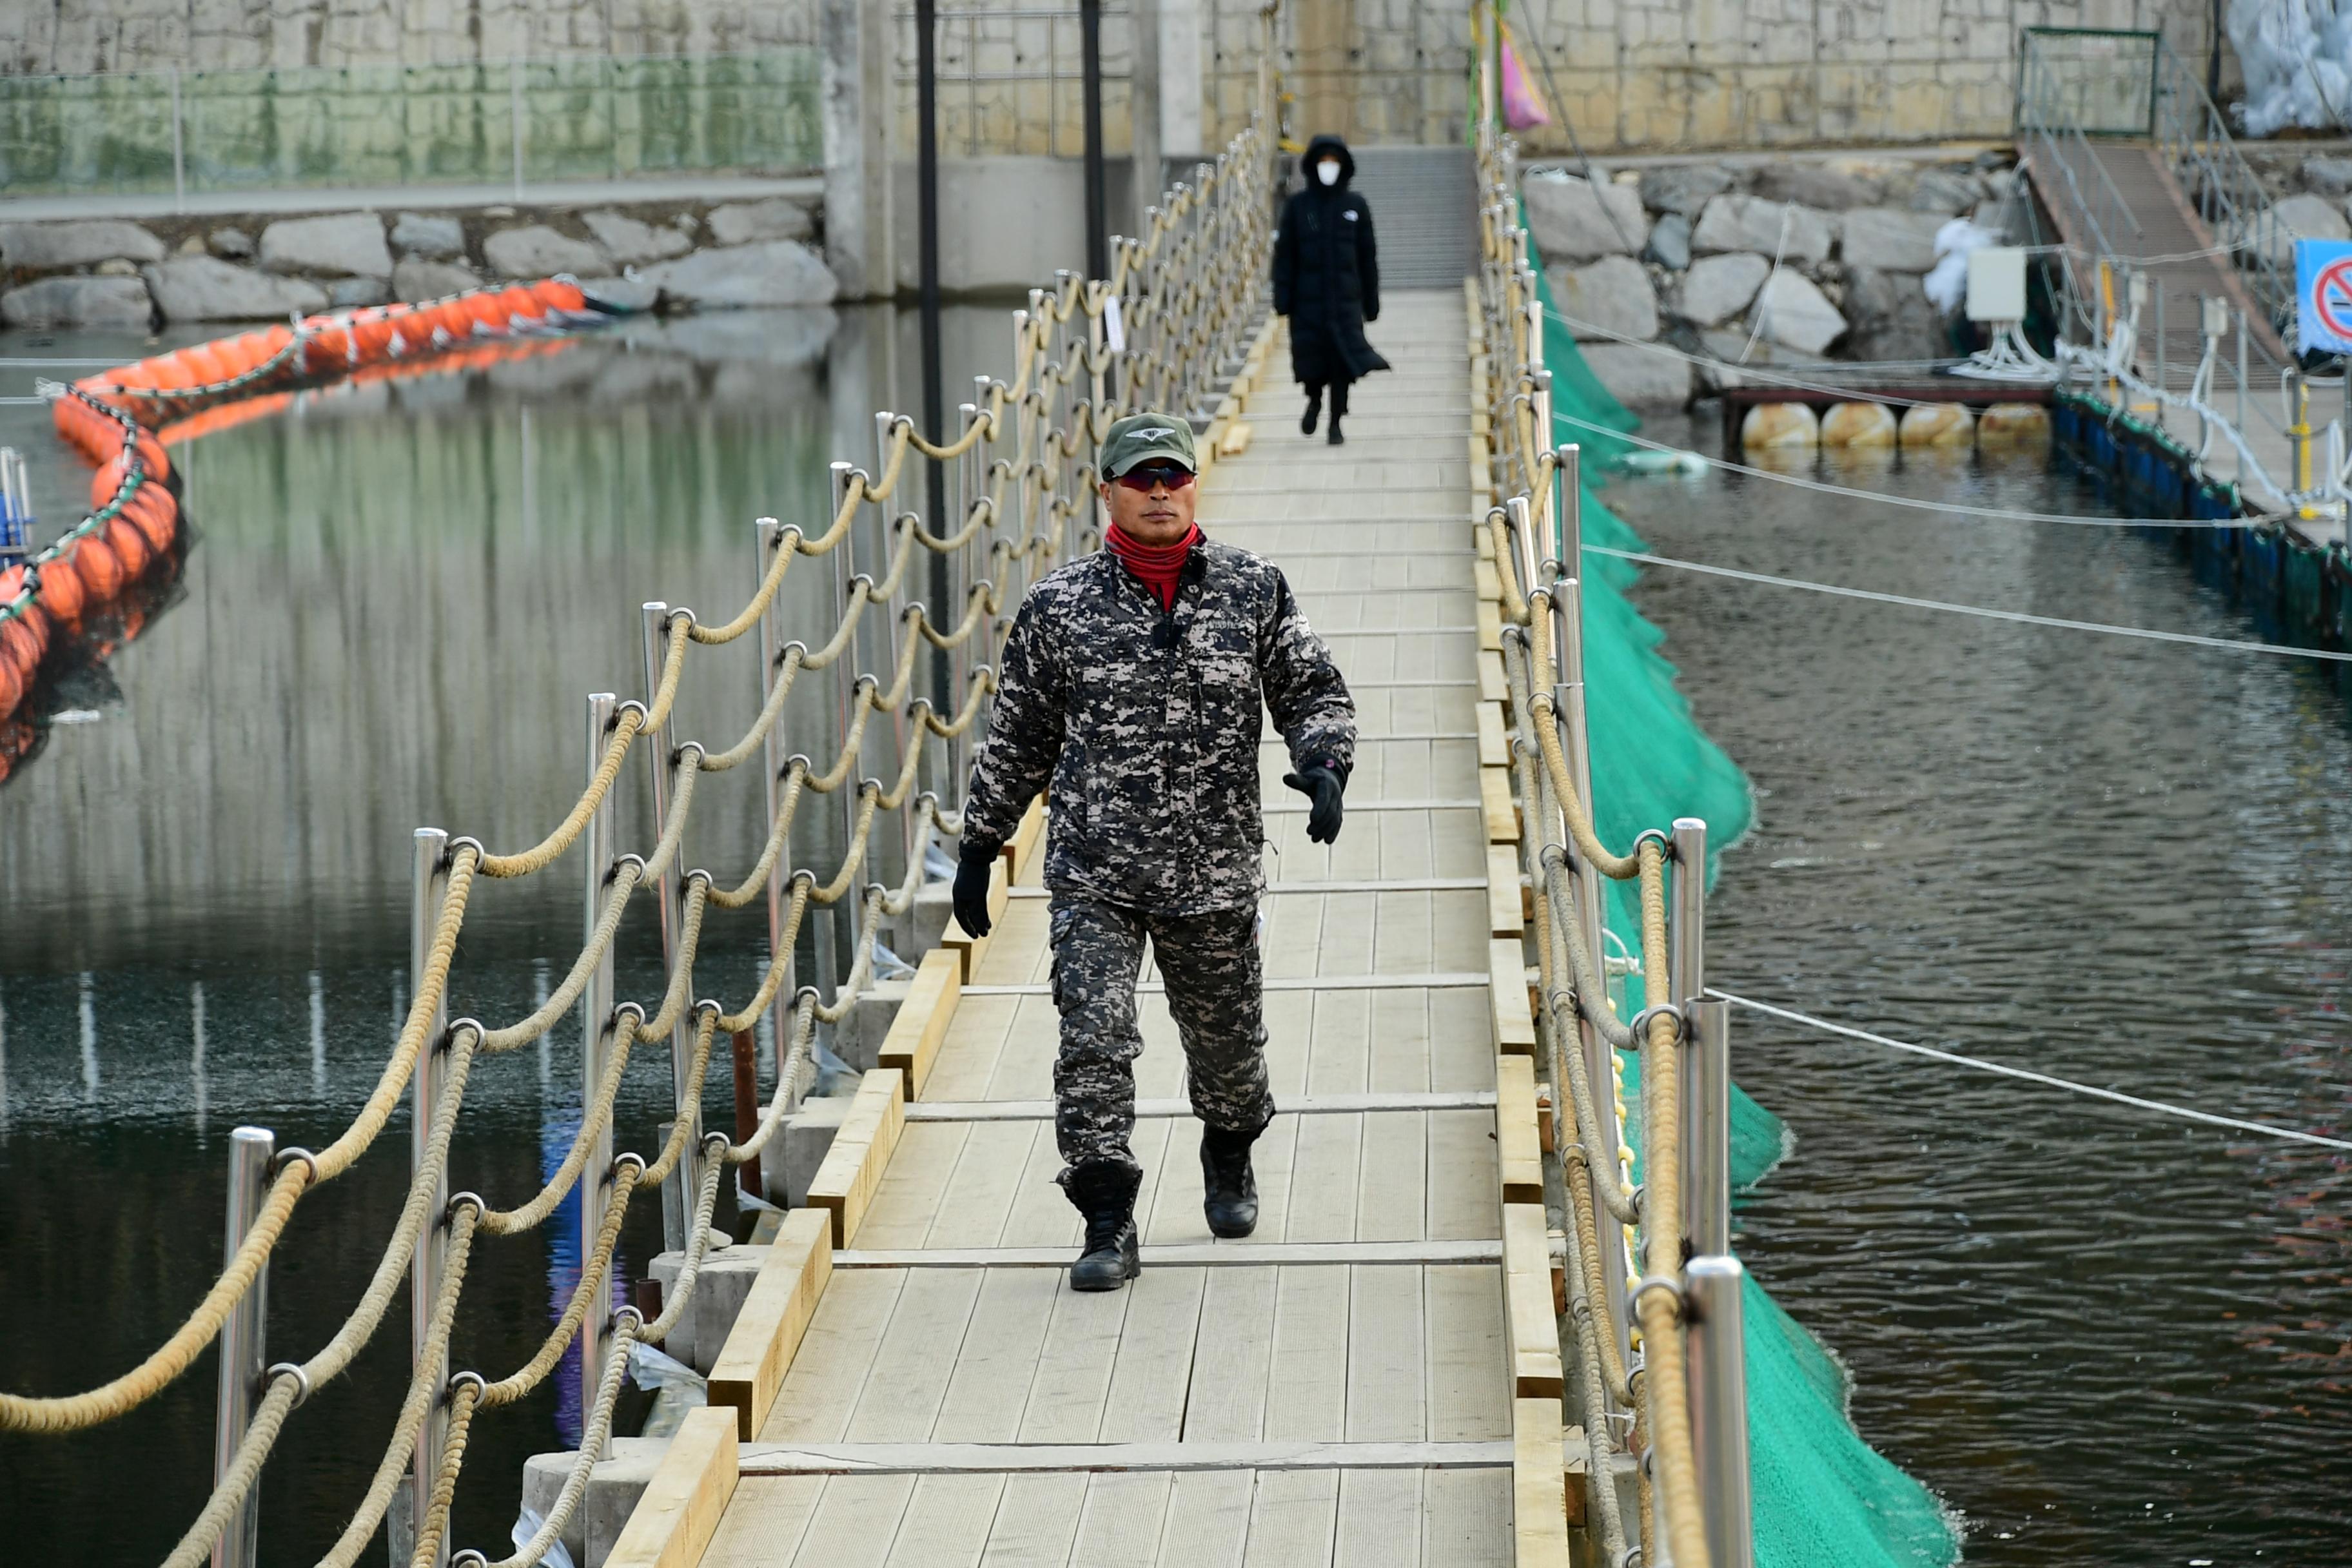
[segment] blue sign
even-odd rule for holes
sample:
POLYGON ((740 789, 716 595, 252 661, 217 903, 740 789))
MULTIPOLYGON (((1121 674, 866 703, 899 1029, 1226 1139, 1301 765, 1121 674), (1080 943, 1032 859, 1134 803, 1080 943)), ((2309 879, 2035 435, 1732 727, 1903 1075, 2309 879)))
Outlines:
POLYGON ((2352 355, 2352 241, 2298 239, 2294 244, 2299 351, 2352 355))

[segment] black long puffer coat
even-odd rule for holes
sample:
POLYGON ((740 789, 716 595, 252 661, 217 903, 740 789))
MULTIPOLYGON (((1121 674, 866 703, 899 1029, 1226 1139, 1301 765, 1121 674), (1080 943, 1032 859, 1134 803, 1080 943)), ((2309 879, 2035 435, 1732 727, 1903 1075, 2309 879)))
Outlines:
POLYGON ((1293 370, 1296 380, 1307 384, 1345 384, 1390 365, 1365 339, 1365 323, 1379 319, 1379 276, 1371 213, 1365 198, 1349 189, 1356 166, 1341 138, 1323 134, 1311 140, 1299 165, 1307 176, 1306 188, 1289 197, 1281 215, 1273 257, 1274 310, 1289 318, 1293 370), (1335 185, 1322 186, 1313 174, 1315 165, 1327 152, 1338 154, 1341 173, 1335 185))

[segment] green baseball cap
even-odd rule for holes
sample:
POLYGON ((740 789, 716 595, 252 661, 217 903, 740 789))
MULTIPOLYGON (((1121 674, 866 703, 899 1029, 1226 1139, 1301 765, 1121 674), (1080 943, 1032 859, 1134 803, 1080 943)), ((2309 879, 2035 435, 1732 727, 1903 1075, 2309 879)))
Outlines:
POLYGON ((1193 434, 1186 419, 1155 412, 1145 412, 1126 416, 1114 423, 1099 450, 1098 469, 1104 479, 1112 479, 1149 460, 1164 460, 1176 463, 1188 471, 1197 471, 1193 434))

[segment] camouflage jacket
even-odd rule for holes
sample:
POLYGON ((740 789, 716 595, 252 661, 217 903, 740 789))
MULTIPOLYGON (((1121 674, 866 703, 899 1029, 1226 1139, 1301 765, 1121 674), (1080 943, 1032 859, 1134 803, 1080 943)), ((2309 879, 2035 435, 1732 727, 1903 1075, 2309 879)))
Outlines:
POLYGON ((1324 644, 1312 633, 1280 570, 1251 552, 1203 541, 1184 566, 1172 615, 1109 552, 1089 555, 1057 569, 1034 586, 1021 605, 1004 651, 990 727, 974 763, 962 838, 966 850, 995 848, 1014 830, 1031 798, 1050 785, 1047 887, 1177 916, 1252 904, 1262 889, 1258 752, 1265 710, 1270 710, 1296 768, 1327 761, 1345 777, 1352 764, 1355 731, 1353 701, 1324 644))

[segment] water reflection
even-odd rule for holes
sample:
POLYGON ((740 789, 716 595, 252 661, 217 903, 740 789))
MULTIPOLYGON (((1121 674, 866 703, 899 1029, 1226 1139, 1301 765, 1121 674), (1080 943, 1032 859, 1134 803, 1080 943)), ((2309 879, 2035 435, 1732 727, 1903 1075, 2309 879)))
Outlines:
MULTIPOLYGON (((828 517, 826 462, 871 451, 875 407, 916 407, 914 328, 887 310, 751 313, 622 328, 475 373, 379 382, 301 396, 176 448, 197 533, 174 597, 77 702, 95 721, 50 724, 42 752, 0 787, 0 1261, 19 1329, 0 1350, 0 1387, 54 1394, 89 1385, 134 1363, 202 1294, 219 1258, 223 1162, 208 1131, 222 1117, 276 1128, 282 1146, 331 1137, 373 1087, 406 1004, 409 833, 430 821, 503 847, 536 838, 578 792, 583 695, 642 689, 639 604, 651 598, 731 613, 751 588, 751 519, 828 517)), ((207 1360, 123 1426, 61 1440, 0 1439, 0 1534, 32 1557, 114 1563, 162 1556, 208 1489, 213 1373, 207 1360), (137 1465, 143 1506, 120 1507, 120 1475, 137 1465)), ((263 1482, 263 1563, 314 1562, 360 1499, 406 1377, 405 1293, 351 1373, 316 1394, 263 1482)), ((361 1164, 298 1210, 270 1289, 271 1357, 308 1355, 337 1328, 376 1258, 407 1175, 404 1108, 361 1164)), ((479 1064, 452 1158, 453 1184, 511 1204, 538 1189, 578 1128, 582 1073, 577 1029, 567 1021, 538 1051, 479 1064)), ((579 938, 582 889, 571 863, 476 898, 453 982, 460 1010, 503 1022, 542 1001, 579 938)), ((499 1376, 532 1353, 577 1282, 578 1245, 562 1218, 537 1234, 477 1248, 454 1360, 499 1376)), ((459 1545, 505 1541, 523 1456, 577 1437, 576 1359, 531 1401, 475 1426, 455 1534, 459 1545)), ((759 705, 749 644, 695 651, 677 711, 679 738, 734 738, 759 705)), ((687 863, 740 868, 755 854, 763 809, 754 769, 699 791, 687 863)), ((53 531, 89 485, 36 411, 0 407, 0 438, 32 459, 37 505, 53 531)), ((740 997, 766 961, 764 917, 714 918, 701 953, 706 994, 740 997)), ((633 1059, 615 1117, 618 1148, 648 1148, 669 1091, 665 1052, 633 1059)), ((951 311, 947 337, 951 386, 1008 357, 1005 310, 951 311)), ((14 340, 7 353, 125 361, 186 341, 78 332, 14 340)), ((649 919, 625 929, 617 959, 622 996, 658 994, 659 952, 649 919)), ((659 1244, 658 1204, 632 1205, 615 1272, 615 1299, 659 1244)), ((786 580, 787 618, 830 627, 831 577, 813 570, 786 580)), ((816 681, 784 713, 789 745, 807 751, 830 729, 816 681)), ((822 865, 837 856, 838 818, 813 812, 794 855, 822 865)), ((623 847, 647 837, 641 768, 624 778, 623 847)), ((896 771, 887 737, 875 737, 866 771, 896 771)), ((859 668, 888 669, 880 637, 859 647, 859 668)), ((723 1072, 706 1117, 730 1126, 723 1072)))

